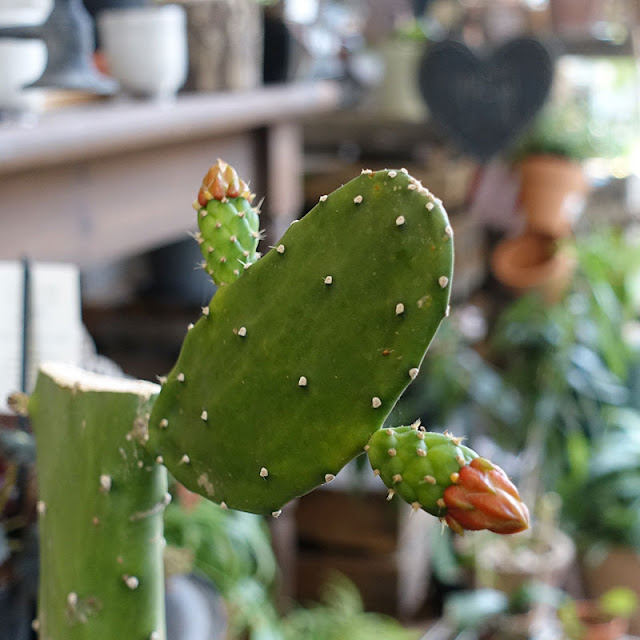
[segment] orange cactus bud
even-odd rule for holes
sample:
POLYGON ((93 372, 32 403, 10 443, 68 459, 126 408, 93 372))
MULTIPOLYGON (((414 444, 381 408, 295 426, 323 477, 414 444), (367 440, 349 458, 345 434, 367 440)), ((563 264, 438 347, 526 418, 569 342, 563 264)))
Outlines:
POLYGON ((200 206, 205 207, 209 201, 213 199, 222 201, 226 198, 230 198, 243 197, 251 203, 255 195, 250 193, 248 185, 240 179, 235 169, 222 160, 218 159, 217 163, 210 168, 204 178, 197 199, 200 206))
POLYGON ((461 468, 457 482, 448 487, 444 493, 444 500, 447 510, 445 521, 456 533, 461 533, 465 530, 476 530, 487 529, 495 533, 506 534, 516 533, 527 529, 529 525, 529 513, 527 507, 521 500, 516 488, 502 469, 483 458, 475 458, 467 465, 461 468))

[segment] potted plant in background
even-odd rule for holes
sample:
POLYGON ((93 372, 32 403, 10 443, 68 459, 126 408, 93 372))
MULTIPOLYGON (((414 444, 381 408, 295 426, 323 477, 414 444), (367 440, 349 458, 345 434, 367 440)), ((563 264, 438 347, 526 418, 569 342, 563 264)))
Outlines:
MULTIPOLYGON (((617 585, 627 586, 640 594, 640 422, 640 351, 638 337, 638 320, 640 316, 640 256, 637 239, 618 233, 601 233, 593 236, 582 252, 583 271, 588 274, 591 287, 588 311, 590 323, 578 328, 583 336, 590 336, 595 352, 585 352, 581 377, 573 376, 582 388, 582 428, 574 428, 568 437, 566 474, 558 480, 557 487, 563 497, 565 526, 577 541, 588 594, 597 596, 617 585), (589 361, 594 363, 596 357, 607 367, 601 373, 585 367, 589 361)), ((633 634, 640 632, 640 616, 637 612, 630 623, 633 634)))
POLYGON ((402 121, 424 122, 427 116, 427 109, 419 89, 419 74, 420 64, 428 45, 428 38, 424 24, 416 18, 401 22, 380 46, 380 53, 384 68, 382 78, 376 93, 378 111, 385 117, 402 121))
POLYGON ((503 239, 495 248, 491 257, 491 266, 494 276, 516 296, 532 292, 538 294, 546 304, 552 304, 562 297, 572 276, 575 265, 574 257, 566 245, 537 231, 526 230, 521 234, 503 239))
POLYGON ((629 627, 629 618, 637 608, 639 598, 633 590, 623 587, 616 587, 607 591, 596 599, 578 601, 568 598, 558 609, 558 617, 561 621, 564 634, 568 640, 618 640, 625 635, 629 627))
POLYGON ((497 246, 492 257, 492 270, 498 280, 518 293, 534 290, 540 292, 545 300, 552 303, 560 298, 570 279, 575 265, 573 257, 558 240, 568 237, 584 206, 587 188, 582 161, 597 152, 586 111, 580 104, 549 102, 512 149, 512 162, 520 177, 519 201, 524 218, 524 229, 516 236, 503 239, 497 246))
POLYGON ((517 144, 513 157, 521 179, 520 201, 526 220, 528 229, 553 237, 561 237, 569 234, 582 209, 587 189, 582 163, 585 158, 596 154, 593 135, 589 128, 589 119, 584 108, 576 104, 549 103, 542 111, 517 144))
MULTIPOLYGON (((551 490, 563 498, 554 529, 563 529, 574 540, 585 570, 587 595, 596 595, 625 582, 623 566, 635 568, 640 547, 640 425, 638 414, 640 379, 640 352, 628 337, 637 334, 640 305, 640 251, 633 233, 601 228, 591 234, 579 234, 571 246, 576 260, 576 274, 568 291, 552 304, 543 304, 535 293, 510 302, 494 316, 475 312, 470 320, 468 308, 454 313, 446 331, 439 334, 421 378, 422 386, 405 399, 416 403, 412 410, 435 414, 435 422, 458 431, 462 422, 472 443, 487 435, 503 454, 493 454, 509 472, 517 474, 522 491, 530 505, 551 490), (471 336, 467 328, 485 323, 484 327, 471 336), (605 581, 607 563, 616 567, 605 581), (447 397, 449 404, 435 404, 440 397, 447 397), (602 581, 597 589, 594 585, 595 575, 602 581)), ((496 555, 506 563, 512 552, 531 559, 530 564, 542 563, 542 548, 532 536, 518 535, 496 555)), ((480 542, 477 549, 466 549, 462 561, 479 567, 484 576, 498 577, 498 563, 488 563, 486 549, 480 542)), ((627 569, 632 578, 640 575, 640 569, 627 569)), ((626 584, 640 593, 640 585, 630 582, 626 584)))
MULTIPOLYGON (((625 587, 616 587, 603 594, 600 598, 589 600, 576 600, 563 590, 532 581, 508 593, 489 588, 455 592, 447 597, 444 608, 444 618, 447 628, 454 633, 445 637, 469 640, 529 640, 533 638, 547 638, 555 640, 618 640, 624 636, 628 627, 629 616, 637 607, 637 595, 625 587)), ((428 633, 424 640, 431 640, 428 633)))
MULTIPOLYGON (((625 585, 640 594, 640 395, 640 351, 637 338, 640 313, 640 253, 635 235, 607 228, 576 239, 577 272, 569 293, 555 304, 546 307, 527 297, 517 301, 507 310, 498 326, 497 341, 501 369, 526 401, 529 418, 524 422, 533 428, 529 447, 539 452, 533 456, 539 461, 540 485, 559 491, 563 502, 561 525, 576 541, 587 594, 595 597, 618 585, 625 585)), ((632 633, 640 632, 640 616, 636 613, 631 622, 632 633)))
MULTIPOLYGON (((577 541, 581 552, 581 565, 588 595, 596 597, 617 585, 624 585, 640 594, 640 411, 636 408, 627 407, 608 410, 606 429, 590 447, 577 436, 571 442, 572 470, 560 485, 564 498, 566 523, 577 541)), ((640 616, 634 615, 631 626, 633 633, 640 631, 640 616)))
POLYGON ((602 229, 577 238, 573 244, 577 265, 575 277, 567 294, 553 305, 542 305, 536 296, 523 297, 510 304, 495 322, 490 338, 489 352, 491 360, 507 383, 518 395, 522 402, 520 429, 514 430, 512 425, 493 423, 496 437, 522 445, 524 440, 541 447, 539 459, 544 465, 540 470, 547 488, 555 489, 567 466, 572 451, 567 447, 574 433, 583 434, 591 444, 605 430, 609 407, 625 407, 631 402, 629 374, 633 371, 637 355, 626 339, 623 327, 637 318, 638 278, 640 263, 636 242, 627 235, 613 230, 602 229))

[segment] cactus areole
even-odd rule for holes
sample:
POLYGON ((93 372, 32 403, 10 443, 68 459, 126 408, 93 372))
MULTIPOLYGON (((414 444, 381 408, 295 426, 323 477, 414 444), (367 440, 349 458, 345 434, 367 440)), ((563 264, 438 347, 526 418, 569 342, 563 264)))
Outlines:
MULTIPOLYGON (((277 513, 285 503, 327 481, 362 450, 373 432, 380 428, 402 392, 416 376, 428 346, 449 306, 453 258, 452 232, 443 204, 403 170, 366 171, 320 201, 303 219, 292 225, 275 247, 232 282, 220 287, 196 325, 188 332, 176 365, 167 377, 150 417, 148 449, 153 456, 161 456, 171 473, 188 488, 228 507, 262 514, 277 513)), ((208 207, 217 195, 210 187, 199 194, 197 209, 208 207)), ((234 186, 236 181, 224 166, 208 174, 204 181, 214 184, 221 171, 234 186)))

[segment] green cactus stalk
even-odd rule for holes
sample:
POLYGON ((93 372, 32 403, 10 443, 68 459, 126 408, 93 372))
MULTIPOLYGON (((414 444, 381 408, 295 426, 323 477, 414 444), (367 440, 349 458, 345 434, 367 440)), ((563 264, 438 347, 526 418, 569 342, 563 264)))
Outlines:
POLYGON ((514 533, 528 529, 529 515, 527 507, 521 500, 517 490, 504 471, 462 444, 462 439, 451 435, 428 432, 417 422, 412 425, 381 429, 374 434, 365 448, 375 474, 380 477, 389 490, 388 498, 398 495, 416 509, 422 509, 441 519, 456 532, 485 529, 501 534, 514 533))
POLYGON ((41 369, 28 407, 36 435, 39 489, 40 569, 38 632, 41 640, 86 640, 128 638, 139 640, 164 640, 163 511, 167 501, 166 469, 155 462, 144 450, 148 413, 159 389, 157 385, 148 382, 122 380, 95 375, 64 365, 45 365, 41 369))
POLYGON ((372 433, 380 427, 405 388, 417 374, 428 345, 448 309, 453 257, 452 231, 441 203, 403 170, 367 171, 320 201, 303 219, 291 226, 277 245, 233 283, 219 289, 201 318, 187 334, 177 364, 166 379, 150 420, 148 450, 162 457, 171 473, 191 490, 228 507, 263 514, 278 513, 287 502, 332 479, 345 464, 360 453, 372 433))
POLYGON ((199 234, 195 235, 204 258, 203 267, 212 278, 217 285, 227 284, 236 280, 244 270, 253 264, 260 257, 257 248, 260 236, 259 229, 259 210, 250 206, 255 196, 250 191, 247 184, 240 180, 235 170, 222 160, 218 160, 216 165, 212 166, 205 176, 197 198, 193 205, 198 213, 199 234))

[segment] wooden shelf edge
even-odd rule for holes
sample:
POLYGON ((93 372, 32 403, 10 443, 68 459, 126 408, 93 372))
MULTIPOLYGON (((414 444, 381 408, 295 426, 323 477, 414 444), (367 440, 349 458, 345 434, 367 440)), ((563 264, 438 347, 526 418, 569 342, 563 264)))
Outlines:
POLYGON ((185 141, 201 139, 208 136, 227 135, 338 109, 343 99, 340 84, 331 80, 261 87, 255 90, 232 93, 186 94, 168 102, 111 101, 43 114, 34 126, 11 125, 0 128, 0 174, 38 167, 55 165, 138 149, 185 141))

